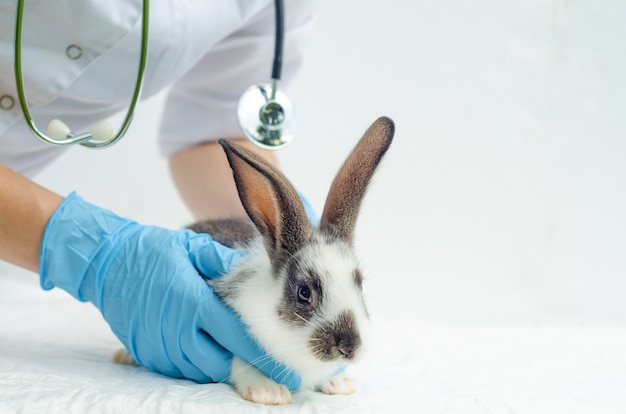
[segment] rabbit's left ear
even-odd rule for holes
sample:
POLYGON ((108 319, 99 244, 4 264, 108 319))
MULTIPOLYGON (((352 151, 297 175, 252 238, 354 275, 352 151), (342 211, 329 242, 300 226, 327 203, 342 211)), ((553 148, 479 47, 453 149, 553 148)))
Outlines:
POLYGON ((330 188, 320 222, 320 229, 332 238, 340 239, 352 244, 354 229, 362 201, 366 192, 367 188, 376 168, 392 142, 394 131, 394 124, 392 120, 382 116, 372 124, 350 154, 337 174, 330 188))
POLYGON ((218 141, 222 146, 226 154, 234 176, 240 199, 248 215, 262 235, 264 239, 266 249, 274 265, 280 265, 282 261, 296 252, 312 237, 313 228, 310 223, 303 205, 295 188, 280 171, 252 150, 234 142, 222 139, 218 141))

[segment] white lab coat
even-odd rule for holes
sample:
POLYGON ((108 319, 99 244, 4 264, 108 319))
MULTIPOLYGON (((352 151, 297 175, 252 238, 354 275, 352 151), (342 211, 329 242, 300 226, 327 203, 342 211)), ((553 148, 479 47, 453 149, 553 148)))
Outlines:
MULTIPOLYGON (((249 85, 270 80, 274 41, 274 8, 272 0, 151 1, 149 48, 143 93, 144 99, 170 86, 161 123, 160 146, 165 157, 199 142, 241 135, 236 119, 236 101, 249 85)), ((33 116, 40 129, 45 130, 50 119, 59 118, 77 132, 85 131, 98 122, 127 109, 136 80, 141 37, 141 0, 57 0, 27 2, 24 11, 22 58, 26 92, 33 116)), ((16 0, 0 0, 0 163, 26 175, 33 175, 59 155, 63 148, 42 143, 31 133, 23 119, 16 92, 13 67, 16 0)), ((286 0, 285 43, 282 88, 288 88, 301 64, 303 47, 310 31, 313 5, 309 0, 286 0)))

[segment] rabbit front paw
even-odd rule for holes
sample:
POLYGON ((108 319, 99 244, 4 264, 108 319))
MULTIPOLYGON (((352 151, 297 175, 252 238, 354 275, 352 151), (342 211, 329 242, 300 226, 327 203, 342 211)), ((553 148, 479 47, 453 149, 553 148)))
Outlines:
POLYGON ((321 392, 325 394, 332 395, 347 395, 355 393, 356 391, 353 380, 347 376, 343 374, 339 374, 331 377, 321 383, 318 387, 321 392))
POLYGON ((122 348, 116 351, 113 356, 113 362, 117 364, 126 365, 138 366, 137 362, 134 359, 126 349, 122 348))
POLYGON ((241 387, 237 386, 238 391, 243 398, 249 401, 256 403, 268 405, 287 405, 292 403, 291 395, 289 391, 285 386, 274 383, 272 384, 250 384, 241 387))
POLYGON ((238 358, 234 358, 232 363, 231 382, 238 393, 245 399, 252 402, 268 405, 286 405, 292 403, 291 393, 288 388, 275 382, 264 375, 254 367, 249 365, 238 358))

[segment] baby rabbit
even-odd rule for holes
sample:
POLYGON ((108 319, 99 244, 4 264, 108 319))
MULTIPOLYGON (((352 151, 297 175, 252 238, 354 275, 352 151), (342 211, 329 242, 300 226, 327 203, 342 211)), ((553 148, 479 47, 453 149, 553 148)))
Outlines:
MULTIPOLYGON (((362 200, 375 170, 392 141, 394 126, 390 119, 381 117, 368 129, 338 172, 330 188, 318 228, 312 226, 296 190, 283 174, 252 151, 233 142, 220 140, 232 169, 239 196, 249 218, 198 222, 191 226, 192 230, 208 233, 217 241, 247 253, 226 276, 207 281, 218 296, 239 314, 251 334, 270 356, 297 372, 302 380, 302 387, 317 389, 326 394, 350 394, 356 391, 351 381, 342 371, 342 367, 359 359, 368 343, 369 317, 362 293, 362 277, 353 248, 353 233, 362 200)), ((289 389, 268 378, 253 366, 234 356, 232 363, 230 383, 242 397, 252 402, 279 405, 292 403, 289 389)))
MULTIPOLYGON (((247 148, 225 140, 221 141, 232 169, 241 201, 251 221, 200 222, 190 228, 211 234, 216 240, 233 247, 240 247, 250 252, 231 273, 209 282, 218 296, 239 313, 252 335, 271 356, 294 370, 302 377, 302 387, 314 387, 328 394, 349 394, 355 392, 352 383, 344 374, 338 372, 341 366, 359 359, 368 341, 369 319, 362 293, 362 277, 352 246, 354 228, 364 194, 378 164, 391 143, 394 127, 390 118, 380 118, 369 128, 340 169, 330 189, 318 228, 311 225, 296 190, 283 174, 247 148), (252 223, 261 234, 255 238, 252 223)), ((247 400, 268 404, 289 404, 291 397, 286 387, 277 384, 238 358, 233 359, 231 384, 247 400)))

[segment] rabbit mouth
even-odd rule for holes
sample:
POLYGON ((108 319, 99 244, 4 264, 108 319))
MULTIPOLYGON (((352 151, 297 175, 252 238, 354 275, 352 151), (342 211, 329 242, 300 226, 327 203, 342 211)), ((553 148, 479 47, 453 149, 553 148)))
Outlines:
POLYGON ((349 311, 344 311, 332 322, 322 325, 314 331, 309 341, 309 347, 314 357, 324 362, 338 360, 353 361, 362 345, 361 337, 356 327, 354 315, 349 311))

